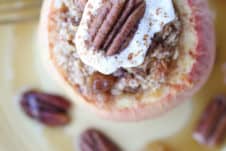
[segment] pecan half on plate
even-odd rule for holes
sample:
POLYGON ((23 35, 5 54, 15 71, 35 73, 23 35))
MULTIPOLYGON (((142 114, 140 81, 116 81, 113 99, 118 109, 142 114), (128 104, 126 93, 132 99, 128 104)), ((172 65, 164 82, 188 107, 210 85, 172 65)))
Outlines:
POLYGON ((223 96, 218 96, 212 100, 204 111, 198 124, 196 129, 195 130, 193 135, 194 139, 198 141, 199 143, 204 144, 209 146, 213 146, 218 145, 223 142, 226 132, 226 98, 223 96))
POLYGON ((69 110, 71 106, 71 103, 66 99, 58 95, 55 95, 37 91, 35 90, 30 90, 23 93, 20 99, 20 104, 24 112, 30 117, 46 125, 51 126, 60 126, 68 124, 70 121, 70 117, 68 113, 69 110))
POLYGON ((121 149, 113 142, 106 136, 101 132, 95 129, 89 129, 87 130, 81 134, 80 141, 80 151, 121 151, 121 149))

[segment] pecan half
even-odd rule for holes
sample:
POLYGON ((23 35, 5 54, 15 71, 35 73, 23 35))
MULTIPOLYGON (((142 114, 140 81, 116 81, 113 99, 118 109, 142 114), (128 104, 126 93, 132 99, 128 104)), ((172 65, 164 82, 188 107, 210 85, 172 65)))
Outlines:
POLYGON ((223 96, 219 96, 209 103, 209 104, 203 113, 199 122, 193 134, 194 139, 198 141, 199 143, 209 145, 207 146, 212 146, 220 144, 224 139, 226 135, 226 98, 223 96))
POLYGON ((27 115, 32 118, 37 120, 42 123, 51 126, 60 126, 68 124, 70 121, 70 117, 68 113, 68 111, 71 107, 71 103, 66 99, 60 96, 41 92, 34 90, 29 90, 31 91, 24 92, 21 97, 20 99, 20 103, 22 108, 27 115))
POLYGON ((135 33, 136 27, 143 16, 145 11, 145 1, 143 0, 122 0, 124 1, 116 0, 106 0, 108 1, 104 1, 104 5, 98 11, 98 15, 94 17, 91 24, 90 25, 89 32, 91 37, 89 41, 89 42, 94 48, 98 50, 101 49, 105 50, 107 55, 111 56, 119 52, 119 51, 127 46, 132 38, 134 33, 135 33))
POLYGON ((89 129, 87 130, 81 134, 80 141, 80 150, 83 151, 121 151, 121 149, 106 136, 101 132, 97 130, 93 129, 89 129))

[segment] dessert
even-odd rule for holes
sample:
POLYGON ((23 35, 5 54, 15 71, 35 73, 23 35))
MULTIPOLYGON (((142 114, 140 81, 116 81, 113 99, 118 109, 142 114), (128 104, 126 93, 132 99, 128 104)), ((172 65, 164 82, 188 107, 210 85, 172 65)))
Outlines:
POLYGON ((181 102, 192 96, 206 81, 213 65, 215 54, 215 41, 212 17, 206 1, 202 0, 161 0, 157 1, 137 0, 127 0, 123 1, 115 0, 45 0, 42 11, 40 26, 40 40, 44 51, 43 56, 45 56, 50 63, 44 63, 44 65, 58 71, 52 73, 53 77, 57 76, 58 79, 63 82, 63 86, 68 92, 74 96, 77 103, 82 103, 89 107, 101 116, 108 119, 121 120, 140 120, 154 117, 169 110, 181 102), (80 94, 84 99, 79 99, 80 94))

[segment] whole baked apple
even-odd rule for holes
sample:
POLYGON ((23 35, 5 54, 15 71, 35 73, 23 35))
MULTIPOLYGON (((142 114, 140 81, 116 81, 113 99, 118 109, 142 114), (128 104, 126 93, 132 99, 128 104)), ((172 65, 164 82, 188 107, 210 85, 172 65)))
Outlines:
POLYGON ((41 42, 44 61, 44 66, 48 67, 51 75, 61 82, 68 94, 72 95, 76 103, 82 103, 85 107, 89 108, 102 117, 107 119, 128 121, 135 120, 140 120, 155 117, 171 109, 177 105, 193 96, 201 87, 206 81, 210 73, 214 63, 215 53, 215 39, 213 23, 213 19, 206 0, 126 0, 124 1, 114 0, 45 0, 42 11, 39 32, 39 41, 41 42))

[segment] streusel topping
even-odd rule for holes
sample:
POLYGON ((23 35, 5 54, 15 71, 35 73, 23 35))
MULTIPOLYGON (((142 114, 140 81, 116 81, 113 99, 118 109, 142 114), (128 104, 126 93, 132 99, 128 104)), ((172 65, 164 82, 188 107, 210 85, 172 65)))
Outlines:
MULTIPOLYGON (((173 69, 180 53, 178 50, 180 35, 182 27, 179 16, 175 9, 175 18, 167 24, 164 24, 160 31, 154 34, 152 38, 150 39, 151 43, 146 53, 144 60, 141 64, 134 67, 123 68, 119 68, 110 75, 104 75, 91 66, 86 64, 82 61, 77 49, 75 47, 81 44, 74 40, 82 17, 83 7, 78 7, 78 3, 73 0, 56 0, 61 1, 61 5, 55 8, 54 12, 50 16, 50 24, 56 26, 51 32, 51 40, 53 48, 52 55, 57 65, 64 73, 67 80, 72 85, 78 87, 81 92, 85 95, 95 96, 100 100, 105 97, 100 96, 110 95, 113 96, 122 94, 134 94, 146 91, 154 91, 167 83, 167 77, 173 69), (104 89, 108 91, 100 92, 104 89), (104 79, 102 83, 100 79, 104 79)), ((126 59, 129 59, 134 56, 129 55, 126 59)), ((143 38, 148 39, 145 35, 143 38)), ((79 0, 84 2, 86 0, 79 0)))

